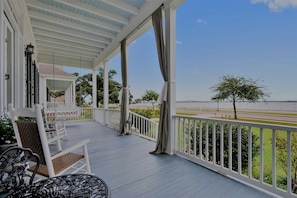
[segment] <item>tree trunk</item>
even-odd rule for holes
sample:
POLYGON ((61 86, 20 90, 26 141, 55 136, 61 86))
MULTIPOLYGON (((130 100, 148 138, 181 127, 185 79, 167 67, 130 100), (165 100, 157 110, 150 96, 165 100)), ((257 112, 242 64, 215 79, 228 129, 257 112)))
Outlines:
POLYGON ((234 114, 234 119, 237 119, 237 114, 236 109, 235 100, 233 100, 233 104, 234 114))

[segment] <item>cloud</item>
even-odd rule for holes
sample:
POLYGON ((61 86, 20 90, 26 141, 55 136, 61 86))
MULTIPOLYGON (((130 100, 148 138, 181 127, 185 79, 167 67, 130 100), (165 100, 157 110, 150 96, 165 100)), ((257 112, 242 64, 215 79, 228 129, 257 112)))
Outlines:
POLYGON ((199 24, 206 24, 208 23, 204 20, 200 18, 198 18, 197 21, 199 24))
POLYGON ((176 40, 176 44, 182 44, 183 42, 184 41, 180 41, 176 40))
POLYGON ((269 8, 273 11, 279 11, 286 8, 297 8, 297 0, 251 0, 251 3, 255 4, 259 3, 263 3, 268 5, 269 8))

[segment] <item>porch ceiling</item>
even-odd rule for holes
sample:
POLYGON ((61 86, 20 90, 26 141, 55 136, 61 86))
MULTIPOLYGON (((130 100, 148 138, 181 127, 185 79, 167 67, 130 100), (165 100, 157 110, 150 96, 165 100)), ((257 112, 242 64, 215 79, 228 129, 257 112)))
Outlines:
POLYGON ((49 90, 56 91, 63 91, 67 90, 67 89, 72 83, 71 81, 59 80, 47 79, 46 84, 49 89, 49 90))
POLYGON ((128 37, 128 44, 151 27, 149 16, 162 4, 166 5, 172 3, 173 6, 177 7, 186 0, 90 0, 26 0, 25 2, 33 33, 35 49, 38 63, 44 63, 90 69, 95 69, 102 65, 103 61, 109 59, 118 52, 120 43, 123 39, 128 37))

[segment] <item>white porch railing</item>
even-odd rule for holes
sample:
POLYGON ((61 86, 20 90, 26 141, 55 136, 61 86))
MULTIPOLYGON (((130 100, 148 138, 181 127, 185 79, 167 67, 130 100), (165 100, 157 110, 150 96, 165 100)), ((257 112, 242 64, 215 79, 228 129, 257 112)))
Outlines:
POLYGON ((93 118, 93 108, 89 107, 79 108, 81 107, 78 107, 74 108, 50 108, 46 109, 46 113, 51 117, 55 117, 55 119, 60 120, 70 121, 73 120, 92 120, 93 118))
POLYGON ((105 125, 109 127, 114 129, 119 130, 120 119, 121 113, 120 115, 120 110, 116 109, 110 109, 106 110, 102 108, 95 108, 94 111, 94 119, 95 121, 105 125))
POLYGON ((56 108, 69 109, 76 108, 76 107, 75 103, 71 103, 59 102, 47 102, 46 105, 47 108, 50 109, 58 109, 56 108))
POLYGON ((151 120, 147 118, 136 113, 130 111, 129 114, 128 130, 130 130, 133 134, 155 141, 157 140, 158 128, 158 123, 151 120))
MULTIPOLYGON (((127 122, 127 130, 132 133, 139 136, 146 138, 153 141, 156 141, 157 137, 158 129, 158 123, 136 113, 129 111, 129 119, 127 122)), ((120 110, 114 110, 110 109, 106 110, 100 108, 96 108, 95 110, 94 108, 94 119, 95 121, 117 130, 119 129, 120 119, 120 110)))
POLYGON ((102 108, 95 108, 93 109, 94 117, 94 121, 98 122, 99 123, 104 124, 104 111, 106 111, 102 108))
POLYGON ((296 166, 296 153, 295 143, 297 136, 297 127, 290 127, 275 125, 231 121, 214 119, 180 116, 174 116, 176 137, 175 142, 175 153, 190 160, 227 176, 232 177, 239 181, 284 197, 297 197, 293 190, 296 192, 296 186, 291 182, 297 180, 293 173, 297 170, 293 170, 296 166), (280 136, 284 142, 279 141, 280 136))

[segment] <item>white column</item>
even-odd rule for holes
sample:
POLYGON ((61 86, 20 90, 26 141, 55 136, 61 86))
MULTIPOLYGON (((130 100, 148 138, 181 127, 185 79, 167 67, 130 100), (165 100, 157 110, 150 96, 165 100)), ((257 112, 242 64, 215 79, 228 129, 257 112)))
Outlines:
POLYGON ((76 107, 76 90, 75 79, 72 84, 72 96, 71 94, 72 99, 72 103, 73 107, 76 107))
POLYGON ((98 70, 93 70, 92 77, 92 86, 93 84, 92 88, 92 92, 93 98, 92 97, 93 103, 93 108, 97 108, 97 73, 96 71, 98 70))
POLYGON ((46 78, 42 75, 40 75, 39 78, 39 86, 40 102, 43 106, 46 110, 47 108, 47 95, 46 82, 46 78))
POLYGON ((4 33, 3 29, 4 17, 3 19, 4 14, 3 9, 4 9, 3 5, 3 1, 1 0, 0 3, 0 47, 0 66, 1 64, 0 71, 0 76, 1 74, 0 81, 0 114, 1 116, 4 110, 4 102, 3 104, 4 98, 4 79, 4 66, 3 68, 4 62, 3 55, 4 51, 3 34, 4 33))
POLYGON ((165 37, 167 54, 166 55, 167 59, 167 63, 169 67, 168 76, 169 76, 168 83, 168 92, 169 96, 168 100, 169 106, 169 119, 168 140, 166 152, 169 154, 174 154, 175 139, 174 122, 172 116, 176 114, 176 58, 175 60, 176 54, 176 7, 175 7, 171 5, 167 5, 165 8, 165 37))
POLYGON ((109 101, 108 103, 109 95, 109 86, 108 82, 109 84, 108 73, 108 61, 104 61, 103 65, 104 67, 104 78, 103 87, 104 85, 103 90, 104 94, 103 95, 104 99, 103 97, 104 105, 104 122, 105 126, 107 124, 108 114, 108 109, 109 101))
MULTIPOLYGON (((125 104, 127 108, 126 114, 125 116, 125 120, 128 121, 129 117, 129 57, 128 59, 129 55, 128 55, 129 53, 127 43, 126 44, 126 63, 127 79, 127 87, 125 87, 126 91, 127 91, 126 98, 126 104, 125 104)), ((129 133, 128 132, 127 125, 126 123, 124 130, 125 130, 125 134, 129 133)))

